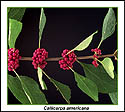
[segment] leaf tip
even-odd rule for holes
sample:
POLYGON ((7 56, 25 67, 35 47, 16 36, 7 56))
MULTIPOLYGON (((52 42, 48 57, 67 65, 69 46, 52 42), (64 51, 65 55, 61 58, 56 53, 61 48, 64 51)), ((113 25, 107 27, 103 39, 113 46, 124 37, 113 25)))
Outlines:
POLYGON ((95 33, 95 34, 98 33, 98 29, 95 33))
POLYGON ((111 78, 114 79, 114 72, 113 75, 112 74, 111 78))
POLYGON ((94 101, 98 102, 99 100, 97 96, 94 100, 94 101))

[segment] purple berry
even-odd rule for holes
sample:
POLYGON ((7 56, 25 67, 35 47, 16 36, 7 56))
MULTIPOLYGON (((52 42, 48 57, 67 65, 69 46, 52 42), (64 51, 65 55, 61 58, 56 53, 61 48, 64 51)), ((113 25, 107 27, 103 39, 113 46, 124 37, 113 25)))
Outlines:
POLYGON ((45 68, 45 65, 48 63, 44 60, 47 58, 48 58, 48 53, 43 47, 42 49, 38 48, 38 50, 37 48, 33 54, 32 60, 33 60, 32 64, 33 64, 35 69, 37 69, 38 65, 41 69, 45 68))
POLYGON ((78 57, 73 53, 75 52, 72 52, 67 55, 66 54, 71 50, 66 49, 62 51, 64 52, 61 54, 63 58, 64 59, 59 60, 60 68, 62 68, 64 70, 69 70, 70 68, 69 67, 73 68, 71 67, 73 67, 72 64, 76 61, 76 57, 78 57))
POLYGON ((19 50, 17 49, 12 48, 8 49, 8 69, 9 71, 13 71, 15 69, 19 67, 19 60, 21 56, 19 56, 19 50))

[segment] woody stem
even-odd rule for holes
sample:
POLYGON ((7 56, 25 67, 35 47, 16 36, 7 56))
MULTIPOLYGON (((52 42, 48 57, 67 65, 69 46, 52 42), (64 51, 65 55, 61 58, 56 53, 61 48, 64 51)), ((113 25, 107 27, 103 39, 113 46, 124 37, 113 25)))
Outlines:
MULTIPOLYGON (((83 56, 77 57, 78 60, 87 59, 93 59, 93 55, 91 56, 83 56)), ((55 57, 53 58, 47 58, 46 61, 58 61, 63 58, 61 57, 55 57)), ((102 58, 109 57, 114 57, 114 54, 106 54, 108 55, 104 55, 98 56, 98 58, 102 58)), ((29 61, 32 61, 32 57, 23 57, 19 60, 29 61)))

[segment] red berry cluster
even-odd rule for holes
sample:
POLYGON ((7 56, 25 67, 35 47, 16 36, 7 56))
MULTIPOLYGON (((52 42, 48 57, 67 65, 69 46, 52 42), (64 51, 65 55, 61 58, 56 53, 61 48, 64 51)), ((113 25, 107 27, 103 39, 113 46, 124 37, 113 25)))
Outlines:
POLYGON ((48 58, 48 53, 43 47, 42 49, 38 48, 38 50, 37 48, 33 54, 32 60, 33 60, 32 64, 33 64, 35 69, 37 69, 37 67, 40 67, 41 69, 45 68, 46 64, 47 66, 47 61, 46 63, 45 59, 48 58))
POLYGON ((8 48, 8 70, 11 71, 12 71, 18 67, 19 67, 19 59, 21 59, 21 56, 19 56, 19 50, 14 48, 10 48, 9 50, 8 48))
POLYGON ((75 56, 74 52, 72 52, 67 55, 66 54, 71 50, 66 49, 62 51, 64 52, 61 54, 63 58, 64 59, 62 59, 59 61, 60 67, 61 68, 65 70, 68 70, 74 66, 72 65, 76 60, 76 54, 75 56))
POLYGON ((101 50, 98 48, 94 48, 96 49, 91 49, 92 52, 96 52, 95 53, 93 56, 94 59, 92 63, 95 67, 99 67, 97 66, 99 65, 96 60, 98 57, 99 56, 101 55, 101 50))

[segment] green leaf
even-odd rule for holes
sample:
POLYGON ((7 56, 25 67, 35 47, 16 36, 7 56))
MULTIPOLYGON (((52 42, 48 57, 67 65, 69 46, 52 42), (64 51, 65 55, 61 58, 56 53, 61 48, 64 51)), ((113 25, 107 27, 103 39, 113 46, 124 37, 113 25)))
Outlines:
POLYGON ((44 9, 42 8, 41 7, 41 12, 39 24, 39 43, 40 45, 40 41, 42 36, 43 30, 45 26, 46 21, 46 17, 44 13, 44 9))
POLYGON ((45 89, 43 90, 48 90, 46 83, 45 84, 44 80, 41 81, 43 81, 43 85, 45 89))
POLYGON ((26 104, 30 104, 30 102, 25 94, 24 90, 23 92, 22 86, 18 78, 16 78, 10 75, 8 75, 8 86, 11 91, 13 94, 21 103, 26 104))
POLYGON ((74 73, 75 79, 79 88, 85 93, 89 96, 95 101, 98 101, 98 89, 95 83, 87 78, 86 78, 83 76, 82 76, 79 74, 75 72, 74 73))
POLYGON ((116 92, 117 90, 117 76, 115 72, 115 78, 113 79, 111 79, 109 75, 107 73, 103 67, 104 66, 99 65, 97 68, 95 67, 91 64, 87 64, 79 62, 84 69, 85 74, 87 78, 88 78, 94 82, 95 82, 96 86, 97 84, 98 90, 99 92, 103 93, 107 93, 116 92))
POLYGON ((114 66, 112 60, 109 58, 104 58, 104 59, 101 63, 108 74, 113 80, 114 78, 114 66))
POLYGON ((82 42, 69 52, 68 53, 68 54, 73 51, 78 50, 76 51, 81 51, 87 48, 91 42, 93 38, 93 36, 99 31, 97 31, 95 32, 88 37, 84 40, 82 42))
POLYGON ((37 71, 40 84, 43 90, 47 90, 47 87, 45 83, 42 78, 43 74, 42 75, 42 71, 40 67, 38 67, 38 71, 37 71))
POLYGON ((18 21, 21 21, 25 12, 26 8, 8 8, 9 10, 8 17, 12 19, 14 19, 18 21))
POLYGON ((26 104, 47 104, 47 100, 46 100, 45 96, 42 91, 40 91, 38 84, 32 79, 26 76, 20 76, 20 78, 22 82, 20 82, 19 78, 11 76, 12 75, 8 75, 8 86, 11 91, 14 95, 21 103, 26 104))
POLYGON ((18 36, 22 29, 22 23, 18 21, 13 19, 9 19, 9 39, 8 37, 9 45, 10 48, 15 48, 15 43, 18 36))
POLYGON ((51 78, 52 79, 50 79, 53 84, 54 84, 57 89, 61 94, 68 104, 69 102, 70 104, 71 92, 70 88, 66 85, 55 80, 51 78))
POLYGON ((115 93, 109 93, 109 95, 113 104, 118 104, 118 96, 117 92, 113 92, 115 93))
POLYGON ((113 34, 115 30, 116 21, 115 14, 112 8, 109 8, 108 12, 105 17, 103 22, 102 35, 101 41, 105 40, 107 38, 113 34))

